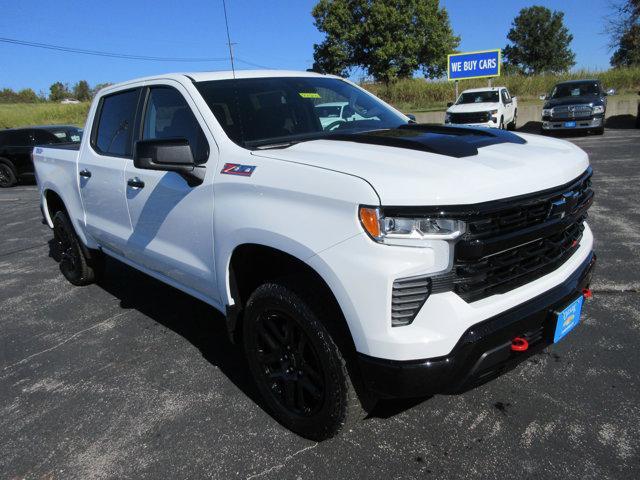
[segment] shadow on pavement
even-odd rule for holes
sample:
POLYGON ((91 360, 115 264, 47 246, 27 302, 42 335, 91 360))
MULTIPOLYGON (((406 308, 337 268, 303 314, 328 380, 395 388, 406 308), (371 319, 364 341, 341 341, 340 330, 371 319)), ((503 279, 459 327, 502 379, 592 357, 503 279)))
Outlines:
POLYGON ((616 129, 632 129, 636 128, 636 116, 629 114, 620 115, 612 116, 606 119, 605 124, 605 128, 616 129))

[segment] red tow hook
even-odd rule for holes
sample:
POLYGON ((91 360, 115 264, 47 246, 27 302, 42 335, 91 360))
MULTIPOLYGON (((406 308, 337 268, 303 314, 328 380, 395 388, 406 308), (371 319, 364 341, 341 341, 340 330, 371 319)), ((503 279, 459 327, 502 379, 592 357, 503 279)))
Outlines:
POLYGON ((529 346, 528 342, 525 338, 519 337, 515 337, 512 341, 511 346, 511 350, 514 351, 522 352, 527 350, 529 346))
POLYGON ((586 288, 582 290, 582 292, 584 299, 590 299, 593 297, 593 293, 591 289, 590 288, 586 288))

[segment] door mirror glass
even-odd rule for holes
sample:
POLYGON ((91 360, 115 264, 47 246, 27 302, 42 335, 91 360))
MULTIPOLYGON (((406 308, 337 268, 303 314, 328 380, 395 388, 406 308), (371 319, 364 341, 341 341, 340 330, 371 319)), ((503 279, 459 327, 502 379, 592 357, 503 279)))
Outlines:
POLYGON ((197 165, 194 160, 191 148, 189 142, 186 138, 178 138, 176 139, 164 139, 142 140, 136 142, 134 153, 134 164, 136 168, 148 170, 171 171, 178 173, 185 179, 190 186, 194 186, 202 183, 204 179, 205 167, 197 165))
POLYGON ((416 116, 414 114, 408 113, 410 114, 406 114, 406 115, 410 120, 411 123, 417 123, 416 116))

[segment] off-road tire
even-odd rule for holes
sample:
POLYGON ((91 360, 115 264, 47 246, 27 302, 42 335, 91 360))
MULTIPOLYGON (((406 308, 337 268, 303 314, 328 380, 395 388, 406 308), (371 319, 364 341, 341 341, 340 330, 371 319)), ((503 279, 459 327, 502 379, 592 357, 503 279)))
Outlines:
POLYGON ((243 323, 243 342, 249 368, 267 408, 276 420, 292 431, 306 438, 319 441, 333 437, 342 429, 349 428, 366 416, 349 375, 345 358, 331 335, 327 325, 335 319, 328 317, 332 311, 323 307, 328 303, 325 298, 319 299, 317 293, 307 293, 293 282, 264 283, 254 291, 247 302, 243 323), (322 389, 306 390, 310 382, 317 386, 319 378, 322 382, 322 389), (280 315, 283 319, 283 329, 272 329, 280 315), (306 337, 302 353, 295 350, 302 342, 295 338, 306 337), (286 394, 295 388, 293 400, 286 394), (285 346, 288 342, 296 345, 293 350, 285 346), (277 347, 270 348, 276 339, 277 347), (321 400, 316 394, 322 390, 321 400), (286 331, 297 331, 289 336, 286 331), (283 376, 290 368, 293 372, 283 376), (292 321, 294 326, 286 327, 292 321), (302 395, 300 402, 297 395, 302 395), (270 337, 271 341, 264 341, 270 337))
POLYGON ((67 212, 59 211, 54 215, 53 223, 55 255, 59 262, 59 266, 62 273, 67 280, 74 285, 78 286, 82 286, 90 284, 97 280, 97 279, 102 272, 104 259, 101 252, 88 249, 82 245, 66 213, 67 212))

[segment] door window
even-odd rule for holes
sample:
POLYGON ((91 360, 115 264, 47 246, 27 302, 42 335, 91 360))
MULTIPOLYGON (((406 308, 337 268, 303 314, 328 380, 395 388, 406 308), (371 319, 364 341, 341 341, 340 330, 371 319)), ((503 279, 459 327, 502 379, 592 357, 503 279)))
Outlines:
POLYGON ((106 96, 102 100, 95 137, 95 143, 91 144, 101 153, 108 155, 124 157, 130 157, 132 148, 131 142, 139 90, 130 90, 124 92, 106 96))
POLYGON ((150 89, 145 114, 142 140, 159 139, 187 139, 191 148, 193 157, 196 163, 202 163, 206 162, 209 152, 208 142, 200 126, 191 109, 184 98, 176 89, 169 87, 154 87, 150 89))
POLYGON ((50 132, 43 130, 33 130, 33 136, 35 140, 35 145, 44 145, 49 144, 60 143, 61 141, 57 136, 50 132))
POLYGON ((502 90, 502 98, 503 102, 505 105, 509 103, 510 101, 509 95, 506 90, 502 90))

